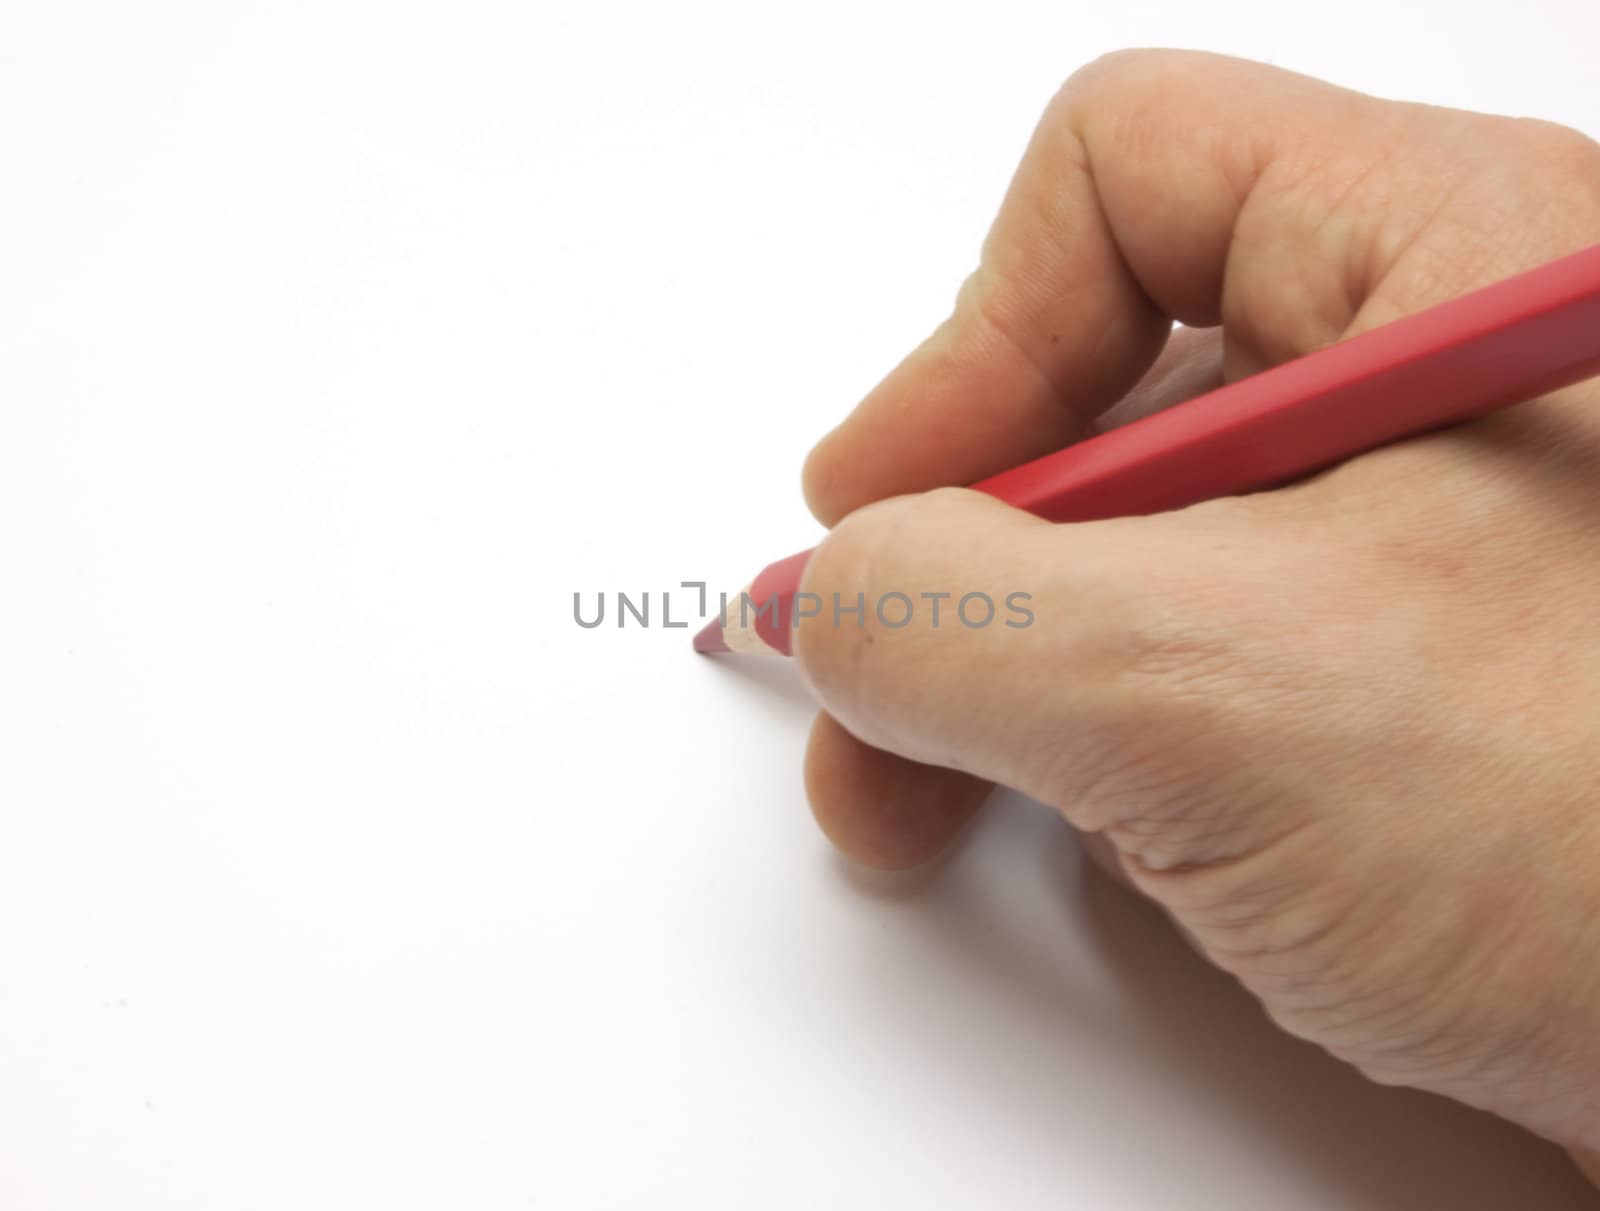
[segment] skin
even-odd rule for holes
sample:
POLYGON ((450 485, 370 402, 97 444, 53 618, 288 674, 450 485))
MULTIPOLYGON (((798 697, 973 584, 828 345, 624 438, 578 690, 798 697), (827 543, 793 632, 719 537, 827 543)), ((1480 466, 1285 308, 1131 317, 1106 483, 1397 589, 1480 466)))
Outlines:
POLYGON ((952 315, 814 449, 804 470, 808 503, 830 529, 801 586, 814 594, 1031 591, 1036 621, 1029 629, 817 624, 797 630, 795 659, 822 705, 806 758, 807 788, 820 825, 846 855, 874 867, 909 868, 936 858, 1001 782, 1058 808, 1116 873, 1164 908, 1204 954, 1255 992, 1281 1027, 1322 1046, 1378 1081, 1427 1089, 1501 1115, 1563 1145, 1600 1182, 1600 644, 1600 387, 1587 383, 1471 425, 1379 450, 1289 488, 1144 518, 1052 527, 959 485, 1600 240, 1600 146, 1558 125, 1378 100, 1254 63, 1185 52, 1114 54, 1073 75, 1047 109, 952 315))

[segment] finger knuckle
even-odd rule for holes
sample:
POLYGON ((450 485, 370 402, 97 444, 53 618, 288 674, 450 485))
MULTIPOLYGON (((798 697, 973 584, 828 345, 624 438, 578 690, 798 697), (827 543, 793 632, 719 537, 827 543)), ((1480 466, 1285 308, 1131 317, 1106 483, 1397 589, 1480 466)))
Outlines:
MULTIPOLYGON (((1126 49, 1106 53, 1077 70, 1063 82, 1047 110, 1045 125, 1059 131, 1082 132, 1096 123, 1110 121, 1127 139, 1147 125, 1147 115, 1168 96, 1168 85, 1175 74, 1193 69, 1189 61, 1197 57, 1188 52, 1145 49, 1126 49)), ((1075 139, 1064 150, 1084 164, 1088 158, 1075 139)))
POLYGON ((1600 144, 1579 129, 1538 118, 1520 118, 1514 120, 1518 137, 1527 153, 1537 160, 1553 168, 1570 172, 1577 176, 1595 179, 1600 172, 1600 144))
POLYGON ((1123 48, 1101 54, 1073 73, 1066 82, 1069 87, 1119 90, 1131 86, 1136 86, 1174 71, 1189 70, 1206 60, 1207 56, 1190 51, 1162 48, 1123 48))

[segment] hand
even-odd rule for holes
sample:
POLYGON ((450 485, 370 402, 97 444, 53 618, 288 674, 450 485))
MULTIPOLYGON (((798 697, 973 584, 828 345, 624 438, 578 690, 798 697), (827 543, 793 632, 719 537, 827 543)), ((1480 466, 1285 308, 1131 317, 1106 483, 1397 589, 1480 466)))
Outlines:
POLYGON ((1108 848, 1129 882, 1165 907, 1205 954, 1252 989, 1283 1028, 1322 1045, 1378 1081, 1425 1088, 1495 1112, 1576 1150, 1600 1148, 1600 389, 1589 383, 1462 428, 1373 452, 1290 488, 1149 517, 1053 527, 953 484, 968 483, 1094 432, 1600 241, 1600 147, 1560 126, 1376 100, 1260 65, 1184 52, 1130 52, 1100 60, 1072 78, 1047 110, 952 316, 813 451, 805 471, 808 501, 832 531, 809 565, 803 591, 850 601, 896 592, 1031 592, 1032 627, 927 625, 801 625, 795 657, 825 709, 811 737, 806 781, 819 822, 845 853, 874 866, 916 866, 945 848, 997 781, 1050 804, 1108 848))

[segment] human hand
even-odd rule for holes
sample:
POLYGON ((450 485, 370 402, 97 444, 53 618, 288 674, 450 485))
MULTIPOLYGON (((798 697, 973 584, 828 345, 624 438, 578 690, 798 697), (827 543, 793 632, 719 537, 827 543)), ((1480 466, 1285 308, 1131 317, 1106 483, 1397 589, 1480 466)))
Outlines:
POLYGON ((1257 994, 1276 1021, 1384 1082, 1424 1088, 1493 1111, 1578 1151, 1600 1148, 1600 534, 1600 389, 1589 383, 1457 429, 1379 450, 1289 488, 1148 517, 1055 527, 952 484, 969 483, 1094 432, 1600 241, 1600 146, 1552 125, 1376 100, 1267 67, 1208 55, 1147 51, 1109 56, 1075 75, 1048 108, 953 315, 811 453, 806 496, 831 533, 812 558, 801 589, 821 596, 1028 591, 1036 621, 1028 629, 865 625, 801 625, 795 659, 823 705, 807 752, 807 788, 822 828, 852 858, 885 868, 919 865, 946 847, 997 781, 1046 802, 1107 848, 1126 879, 1165 908, 1205 954, 1257 994))

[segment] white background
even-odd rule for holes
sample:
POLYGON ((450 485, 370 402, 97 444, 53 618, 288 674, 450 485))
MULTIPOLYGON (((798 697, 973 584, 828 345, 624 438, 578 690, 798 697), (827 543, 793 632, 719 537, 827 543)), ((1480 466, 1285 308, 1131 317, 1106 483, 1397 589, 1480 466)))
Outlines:
POLYGON ((630 3, 6 3, 0 14, 0 1203, 9 1211, 127 1208, 1183 1208, 1395 1211, 1588 1206, 1556 1150, 1433 1098, 1379 1088, 1268 1027, 1247 997, 1196 961, 1153 914, 1081 867, 1069 833, 1038 807, 1002 801, 949 865, 916 879, 866 878, 833 858, 807 818, 797 771, 809 710, 788 669, 694 659, 683 631, 575 627, 572 592, 661 591, 691 578, 727 587, 815 536, 795 487, 804 449, 948 308, 1037 114, 1063 75, 1107 48, 1148 43, 1227 49, 1386 94, 1544 116, 1600 132, 1592 0, 1513 5, 1001 2, 630 3))

